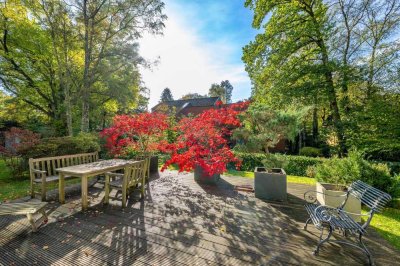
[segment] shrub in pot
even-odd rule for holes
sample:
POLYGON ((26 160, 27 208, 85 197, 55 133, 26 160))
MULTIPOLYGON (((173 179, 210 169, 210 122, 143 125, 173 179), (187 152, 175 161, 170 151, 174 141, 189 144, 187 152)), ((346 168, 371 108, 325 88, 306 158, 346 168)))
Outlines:
POLYGON ((140 158, 150 156, 150 172, 154 172, 158 171, 158 158, 156 154, 165 143, 164 132, 169 127, 168 123, 168 119, 165 114, 157 113, 142 113, 131 116, 129 115, 121 115, 114 117, 111 127, 103 130, 100 134, 105 140, 105 147, 110 155, 116 157, 129 159, 140 158))
MULTIPOLYGON (((371 163, 363 159, 362 153, 354 150, 349 152, 348 157, 342 159, 335 157, 320 164, 315 167, 314 171, 309 171, 314 173, 315 177, 318 181, 317 186, 317 191, 334 195, 343 194, 346 187, 356 180, 361 180, 377 188, 393 195, 394 191, 398 186, 398 180, 395 178, 390 176, 389 168, 384 164, 377 164, 371 163)), ((350 197, 346 211, 360 214, 361 204, 357 199, 350 197)), ((317 196, 320 203, 337 207, 344 199, 336 199, 336 201, 326 202, 327 200, 334 199, 334 197, 327 197, 317 196)), ((356 217, 358 221, 360 217, 353 216, 356 217)))
POLYGON ((207 110, 196 117, 189 117, 181 119, 176 127, 178 134, 176 141, 166 146, 164 152, 169 153, 170 157, 163 166, 162 171, 174 164, 178 166, 180 171, 195 171, 195 177, 198 182, 213 183, 218 181, 219 177, 226 169, 227 163, 234 163, 237 167, 241 164, 229 147, 228 141, 233 129, 241 125, 238 116, 245 108, 248 103, 241 103, 223 107, 221 106, 216 109, 207 110))

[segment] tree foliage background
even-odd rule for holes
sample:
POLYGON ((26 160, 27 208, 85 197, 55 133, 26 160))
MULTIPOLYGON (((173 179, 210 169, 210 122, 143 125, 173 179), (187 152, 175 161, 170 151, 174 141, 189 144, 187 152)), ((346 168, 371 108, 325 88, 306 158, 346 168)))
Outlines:
POLYGON ((244 47, 242 56, 253 85, 252 96, 254 101, 267 104, 273 108, 284 110, 289 106, 312 106, 313 110, 298 137, 301 145, 320 147, 328 146, 331 152, 343 155, 353 146, 367 152, 374 150, 385 149, 394 155, 385 159, 400 160, 400 143, 400 88, 399 84, 400 70, 400 32, 400 2, 395 0, 378 1, 366 0, 302 0, 286 1, 270 0, 266 1, 256 0, 247 0, 245 5, 254 11, 253 26, 261 31, 254 40, 244 47))
POLYGON ((12 97, 6 101, 24 107, 17 112, 24 112, 30 119, 24 122, 46 126, 48 135, 71 135, 75 132, 102 129, 116 113, 147 110, 148 95, 147 90, 142 84, 138 66, 148 64, 139 54, 137 41, 145 31, 155 34, 161 34, 166 17, 163 13, 164 3, 158 0, 127 0, 123 1, 101 0, 8 0, 0 2, 0 89, 6 93, 2 97, 12 97))

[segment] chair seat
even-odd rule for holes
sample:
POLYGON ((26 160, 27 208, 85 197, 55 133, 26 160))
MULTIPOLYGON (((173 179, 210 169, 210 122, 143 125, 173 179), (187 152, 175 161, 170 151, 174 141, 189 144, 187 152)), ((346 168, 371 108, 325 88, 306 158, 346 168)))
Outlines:
MULTIPOLYGON (((46 179, 46 183, 54 182, 58 182, 59 180, 59 176, 57 175, 53 175, 55 176, 47 176, 46 179)), ((40 178, 38 178, 33 180, 35 181, 33 182, 38 183, 42 183, 42 179, 40 178)), ((72 176, 64 176, 64 178, 65 180, 75 178, 72 176)))
POLYGON ((111 181, 110 182, 110 186, 116 188, 122 189, 123 178, 118 178, 118 179, 111 181))
POLYGON ((329 224, 334 231, 336 229, 347 230, 354 233, 360 232, 364 233, 364 229, 362 229, 361 225, 354 221, 349 215, 344 212, 332 207, 324 206, 319 205, 310 203, 305 205, 306 210, 310 216, 311 219, 315 226, 320 227, 329 224))
POLYGON ((47 203, 45 202, 25 202, 23 203, 1 203, 0 206, 0 215, 12 215, 29 214, 33 214, 39 211, 45 207, 47 203))

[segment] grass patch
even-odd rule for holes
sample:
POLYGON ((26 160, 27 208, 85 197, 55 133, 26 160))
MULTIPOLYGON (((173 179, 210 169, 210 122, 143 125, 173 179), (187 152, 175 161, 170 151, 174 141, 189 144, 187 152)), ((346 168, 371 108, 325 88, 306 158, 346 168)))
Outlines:
MULTIPOLYGON (((29 177, 17 179, 13 177, 10 169, 8 168, 3 160, 0 160, 0 202, 5 201, 11 200, 24 197, 30 194, 30 182, 29 177)), ((65 182, 65 186, 73 184, 80 183, 81 179, 77 177, 76 179, 66 180, 65 182)), ((47 185, 47 190, 58 189, 58 182, 56 183, 51 183, 47 185)))
MULTIPOLYGON (((312 178, 307 177, 297 176, 288 175, 287 177, 287 181, 290 183, 305 184, 311 185, 315 185, 316 184, 316 180, 312 178)), ((239 171, 231 169, 224 173, 224 175, 231 176, 238 176, 248 178, 254 178, 254 172, 243 171, 239 171)))
MULTIPOLYGON (((391 208, 385 208, 382 213, 375 214, 372 220, 370 225, 384 238, 395 247, 400 250, 400 210, 391 208)), ((362 213, 367 213, 368 209, 364 209, 362 213)))

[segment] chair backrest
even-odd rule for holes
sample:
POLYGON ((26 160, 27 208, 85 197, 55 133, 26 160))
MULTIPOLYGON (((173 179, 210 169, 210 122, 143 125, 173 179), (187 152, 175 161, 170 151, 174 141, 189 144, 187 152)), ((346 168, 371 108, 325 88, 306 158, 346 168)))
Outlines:
POLYGON ((349 193, 361 201, 365 205, 375 212, 380 212, 388 202, 392 199, 390 195, 365 183, 359 180, 357 180, 350 185, 349 189, 349 193))
MULTIPOLYGON (((98 161, 98 152, 91 153, 77 154, 70 155, 66 155, 53 157, 35 158, 30 158, 29 161, 30 170, 35 169, 39 170, 46 171, 48 176, 57 175, 55 169, 63 167, 71 166, 93 162, 98 161)), ((31 173, 32 176, 32 170, 31 173)))
POLYGON ((127 178, 128 182, 128 188, 133 187, 142 182, 142 181, 145 177, 146 173, 146 160, 140 160, 142 161, 137 161, 132 163, 125 167, 124 173, 127 178))
POLYGON ((143 155, 141 156, 137 156, 133 159, 136 160, 144 160, 146 161, 146 165, 145 167, 146 171, 145 175, 147 180, 149 178, 150 174, 150 165, 151 155, 143 155))

